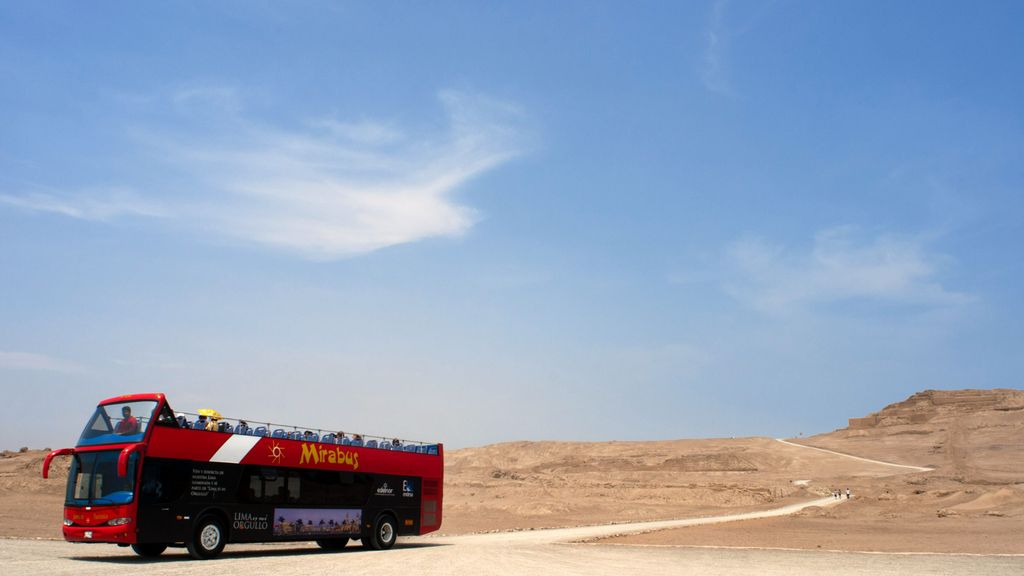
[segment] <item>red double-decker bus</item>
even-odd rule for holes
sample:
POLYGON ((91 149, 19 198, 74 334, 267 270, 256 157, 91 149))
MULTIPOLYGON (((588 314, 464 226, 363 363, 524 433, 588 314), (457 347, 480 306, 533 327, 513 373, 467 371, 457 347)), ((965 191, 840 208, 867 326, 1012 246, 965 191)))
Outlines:
POLYGON ((44 461, 43 476, 47 478, 52 458, 65 454, 72 457, 65 504, 63 533, 66 541, 114 543, 131 547, 141 556, 157 556, 170 546, 185 546, 195 559, 216 557, 228 542, 315 541, 325 549, 339 549, 354 539, 373 549, 389 549, 400 535, 420 535, 439 529, 442 519, 443 445, 374 438, 221 418, 218 413, 211 424, 203 415, 175 414, 162 393, 120 396, 101 401, 74 447, 52 451, 44 461))

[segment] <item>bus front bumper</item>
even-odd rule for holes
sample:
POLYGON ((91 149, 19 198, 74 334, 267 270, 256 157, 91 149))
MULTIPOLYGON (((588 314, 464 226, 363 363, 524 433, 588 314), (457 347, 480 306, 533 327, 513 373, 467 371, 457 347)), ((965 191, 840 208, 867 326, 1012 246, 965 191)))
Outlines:
POLYGON ((75 507, 65 507, 63 534, 66 541, 73 542, 99 542, 129 544, 136 543, 136 525, 131 506, 96 506, 83 508, 75 507))
POLYGON ((134 525, 125 525, 123 526, 97 526, 93 527, 73 526, 64 526, 63 531, 64 539, 69 542, 121 543, 122 544, 131 544, 135 543, 134 525))

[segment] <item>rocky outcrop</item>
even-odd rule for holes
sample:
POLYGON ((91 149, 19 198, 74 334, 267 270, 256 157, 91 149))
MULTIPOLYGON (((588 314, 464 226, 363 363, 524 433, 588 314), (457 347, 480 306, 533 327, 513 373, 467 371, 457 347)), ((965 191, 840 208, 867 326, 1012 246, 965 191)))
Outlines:
POLYGON ((1024 391, 1010 389, 968 390, 928 390, 914 394, 904 401, 892 404, 879 411, 866 417, 850 418, 848 428, 852 430, 859 430, 890 426, 920 424, 927 423, 939 417, 961 415, 985 411, 1010 411, 1024 409, 1024 391))

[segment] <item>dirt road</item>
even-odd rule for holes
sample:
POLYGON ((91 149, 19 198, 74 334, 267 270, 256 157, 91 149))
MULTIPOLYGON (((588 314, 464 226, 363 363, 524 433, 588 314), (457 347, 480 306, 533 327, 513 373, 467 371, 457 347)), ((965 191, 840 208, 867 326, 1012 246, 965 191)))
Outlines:
POLYGON ((818 451, 859 461, 915 471, 916 472, 926 472, 933 471, 933 468, 901 464, 870 459, 816 447, 787 441, 783 439, 775 439, 780 443, 792 446, 818 451))
POLYGON ((735 575, 817 575, 952 574, 998 576, 1024 573, 1024 556, 905 555, 741 549, 617 546, 573 542, 623 533, 785 515, 805 507, 838 505, 841 501, 825 498, 773 510, 724 516, 644 523, 446 537, 404 538, 394 550, 372 553, 354 545, 341 552, 324 552, 312 545, 231 545, 219 559, 205 562, 190 561, 183 550, 171 550, 157 560, 140 559, 128 550, 108 545, 76 545, 58 541, 0 540, 0 563, 8 576, 117 574, 178 575, 215 573, 219 576, 249 576, 260 574, 316 576, 322 574, 427 575, 473 575, 489 574, 536 576, 546 574, 599 576, 629 574, 661 575, 680 574, 735 575))

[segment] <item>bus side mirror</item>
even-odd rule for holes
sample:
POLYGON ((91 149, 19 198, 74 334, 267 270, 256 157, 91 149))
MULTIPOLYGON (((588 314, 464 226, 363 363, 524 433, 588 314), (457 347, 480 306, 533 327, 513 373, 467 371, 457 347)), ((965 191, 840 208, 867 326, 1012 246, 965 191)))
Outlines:
POLYGON ((43 464, 42 475, 45 480, 49 477, 49 469, 53 458, 57 456, 70 455, 74 453, 74 448, 65 448, 52 451, 45 458, 43 464))
POLYGON ((129 458, 131 454, 136 451, 141 451, 145 448, 143 444, 134 444, 123 449, 120 453, 118 460, 118 477, 127 477, 129 458))

